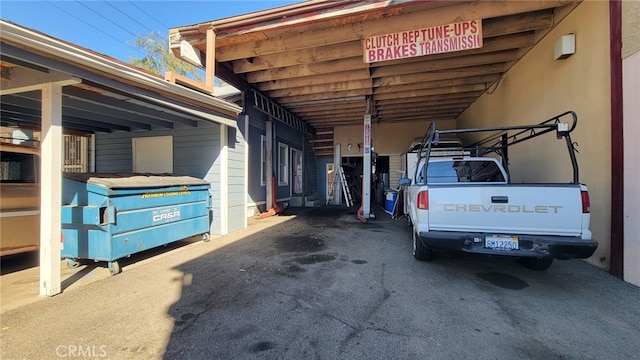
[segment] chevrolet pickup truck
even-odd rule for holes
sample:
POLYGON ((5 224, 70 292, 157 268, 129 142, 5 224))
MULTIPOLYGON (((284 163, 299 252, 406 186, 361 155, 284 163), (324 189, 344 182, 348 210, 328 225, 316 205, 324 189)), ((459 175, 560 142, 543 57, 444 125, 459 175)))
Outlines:
POLYGON ((437 131, 433 123, 423 138, 415 170, 411 178, 402 178, 406 214, 413 229, 413 256, 420 261, 431 261, 433 249, 460 251, 470 253, 516 257, 522 265, 535 270, 546 270, 552 265, 553 259, 588 258, 595 252, 597 245, 589 229, 590 221, 589 197, 587 186, 578 182, 578 172, 574 146, 569 135, 576 125, 577 118, 574 112, 567 112, 539 124, 533 125, 470 129, 445 130, 437 131), (573 168, 573 181, 566 183, 550 183, 534 184, 510 183, 506 156, 512 145, 554 131, 559 139, 565 138, 573 168), (500 133, 470 147, 453 151, 439 152, 436 146, 441 135, 482 132, 500 133), (560 122, 567 117, 573 119, 573 123, 560 122))

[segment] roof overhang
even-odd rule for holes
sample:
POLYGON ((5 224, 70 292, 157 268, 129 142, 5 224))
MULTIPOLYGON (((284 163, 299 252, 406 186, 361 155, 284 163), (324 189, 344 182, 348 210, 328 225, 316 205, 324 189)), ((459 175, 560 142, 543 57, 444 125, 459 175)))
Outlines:
POLYGON ((237 115, 242 111, 241 107, 228 101, 169 82, 156 75, 111 58, 6 21, 0 21, 2 47, 0 48, 3 78, 0 89, 2 97, 2 125, 14 124, 23 118, 22 124, 34 123, 38 115, 38 100, 35 93, 43 83, 55 81, 64 86, 63 123, 67 118, 68 128, 86 132, 94 132, 120 130, 150 129, 156 126, 172 129, 174 122, 196 127, 198 121, 213 122, 235 127, 237 115))
POLYGON ((270 10, 198 24, 170 29, 171 49, 180 57, 180 47, 187 43, 203 57, 201 64, 206 64, 205 57, 215 57, 216 75, 233 84, 244 83, 270 98, 315 128, 362 124, 365 112, 370 111, 376 123, 454 120, 483 94, 497 86, 507 71, 516 63, 581 2, 569 0, 528 1, 425 1, 393 0, 366 2, 314 0, 270 10), (373 62, 365 61, 364 39, 418 30, 439 28, 449 25, 474 21, 481 26, 481 47, 373 62), (207 34, 212 30, 215 35, 215 52, 207 54, 207 34))

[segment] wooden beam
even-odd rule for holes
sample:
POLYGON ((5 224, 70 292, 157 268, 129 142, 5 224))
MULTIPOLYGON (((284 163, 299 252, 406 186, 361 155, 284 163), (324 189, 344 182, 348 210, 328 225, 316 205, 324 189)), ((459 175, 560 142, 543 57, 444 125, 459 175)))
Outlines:
POLYGON ((371 91, 372 85, 373 83, 371 79, 364 79, 366 80, 343 81, 335 81, 327 84, 307 86, 277 90, 267 92, 268 95, 273 98, 278 98, 294 96, 300 96, 321 93, 339 91, 345 91, 365 89, 371 91))
MULTIPOLYGON (((358 40, 366 37, 391 33, 412 29, 417 29, 468 20, 486 19, 500 17, 545 9, 549 9, 571 3, 571 1, 508 1, 498 2, 482 1, 474 3, 470 6, 469 2, 451 2, 452 5, 418 12, 406 13, 401 16, 389 18, 382 18, 356 24, 349 24, 333 27, 324 27, 303 32, 300 27, 288 28, 279 32, 275 31, 269 33, 269 40, 260 41, 243 46, 233 46, 217 48, 216 55, 218 61, 223 62, 251 57, 278 53, 285 49, 289 51, 358 40)), ((524 22, 530 21, 526 17, 520 20, 524 22)), ((491 35, 491 27, 489 23, 489 35, 491 35)), ((500 31, 495 31, 495 36, 499 35, 500 31)))
MULTIPOLYGON (((208 94, 212 94, 214 90, 212 86, 210 87, 208 80, 205 83, 195 80, 191 79, 179 74, 172 71, 167 71, 165 74, 164 79, 172 83, 181 85, 200 92, 208 94)), ((209 75, 207 75, 207 80, 209 75)))
POLYGON ((486 90, 481 90, 479 91, 461 92, 442 94, 431 94, 413 97, 409 98, 389 99, 380 99, 377 95, 373 95, 373 99, 377 105, 382 106, 390 104, 401 104, 412 103, 418 101, 436 101, 443 100, 456 99, 468 97, 472 97, 476 98, 482 94, 486 90))
POLYGON ((473 66, 488 65, 517 60, 517 50, 506 50, 500 52, 459 57, 430 61, 415 62, 404 64, 388 66, 379 66, 372 69, 371 74, 372 78, 386 77, 427 72, 434 71, 452 69, 465 69, 473 66))
POLYGON ((280 79, 266 82, 256 83, 256 87, 263 92, 274 90, 316 85, 333 83, 336 79, 340 79, 340 81, 353 81, 370 79, 370 76, 368 68, 361 68, 363 69, 350 70, 337 73, 332 73, 330 77, 326 74, 322 74, 288 79, 280 79))
MULTIPOLYGON (((478 97, 467 97, 465 98, 456 99, 440 100, 433 100, 417 101, 413 102, 411 106, 417 108, 426 108, 430 106, 439 105, 467 104, 467 105, 474 101, 478 97)), ((376 104, 376 111, 379 112, 384 109, 387 110, 402 110, 408 107, 407 103, 388 103, 390 104, 380 105, 376 104)))
POLYGON ((312 63, 268 70, 259 71, 247 74, 247 82, 254 83, 308 76, 331 73, 330 74, 353 70, 364 69, 368 69, 368 64, 364 63, 361 57, 346 58, 348 59, 325 61, 327 62, 312 63))
POLYGON ((361 116, 365 113, 366 109, 340 108, 328 110, 323 111, 309 112, 303 112, 299 113, 299 116, 305 118, 319 117, 330 116, 334 114, 343 114, 348 115, 361 116))
POLYGON ((375 100, 382 100, 397 99, 417 97, 421 96, 438 95, 456 93, 460 92, 481 91, 486 91, 486 85, 459 85, 461 86, 444 87, 433 89, 429 89, 409 91, 397 93, 381 94, 375 96, 375 100))
POLYGON ((396 116, 419 116, 424 114, 443 113, 459 113, 463 111, 468 106, 455 105, 457 106, 435 106, 423 109, 416 108, 414 109, 408 108, 403 111, 393 110, 395 111, 381 111, 375 114, 381 117, 396 116))
POLYGON ((206 44, 205 67, 206 72, 205 79, 205 89, 211 89, 211 94, 213 93, 214 85, 216 55, 215 44, 216 39, 216 35, 213 29, 209 28, 206 32, 206 44))
MULTIPOLYGON (((336 103, 329 103, 327 104, 310 105, 295 107, 291 107, 290 110, 293 109, 292 111, 299 112, 310 111, 308 112, 328 110, 336 107, 336 103)), ((359 101, 348 102, 344 102, 340 104, 340 108, 356 108, 363 109, 363 114, 366 106, 366 102, 363 100, 357 100, 359 101)), ((318 131, 316 128, 316 133, 318 131)))
POLYGON ((374 94, 391 93, 401 91, 408 91, 426 89, 449 86, 465 85, 481 83, 491 84, 499 79, 501 73, 491 73, 487 75, 472 76, 468 77, 450 78, 439 80, 431 81, 435 74, 418 74, 412 79, 409 75, 404 75, 399 77, 401 81, 395 83, 386 78, 377 79, 374 82, 374 94), (387 81, 387 84, 376 86, 379 83, 383 83, 387 81))
POLYGON ((324 46, 320 46, 313 48, 272 54, 240 59, 232 62, 233 70, 236 74, 259 71, 274 68, 278 68, 332 60, 336 60, 353 57, 362 57, 362 45, 360 40, 349 42, 324 46))
POLYGON ((48 73, 44 73, 23 67, 13 67, 11 78, 8 80, 2 80, 2 87, 0 90, 0 95, 18 94, 19 93, 41 90, 43 84, 50 83, 56 83, 61 86, 73 85, 81 82, 80 79, 65 73, 63 73, 52 70, 48 73))
POLYGON ((301 103, 313 101, 334 100, 338 101, 342 98, 346 98, 358 96, 362 96, 371 95, 372 93, 370 89, 360 89, 362 90, 339 91, 328 93, 314 94, 310 95, 286 97, 277 99, 278 102, 285 105, 291 103, 301 103))
POLYGON ((545 9, 540 11, 522 13, 505 16, 502 17, 490 18, 483 20, 482 30, 484 38, 529 31, 534 31, 551 28, 554 24, 554 9, 545 9))

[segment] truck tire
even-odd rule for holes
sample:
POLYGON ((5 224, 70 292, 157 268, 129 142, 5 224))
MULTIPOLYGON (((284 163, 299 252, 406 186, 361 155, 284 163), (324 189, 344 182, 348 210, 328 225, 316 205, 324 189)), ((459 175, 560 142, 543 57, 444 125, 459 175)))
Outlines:
POLYGON ((413 232, 413 254, 414 258, 420 261, 430 261, 432 256, 432 249, 423 245, 421 240, 414 230, 413 232))
POLYGON ((551 266, 553 262, 553 258, 549 257, 543 258, 520 258, 519 263, 525 267, 533 270, 542 271, 547 270, 551 266))

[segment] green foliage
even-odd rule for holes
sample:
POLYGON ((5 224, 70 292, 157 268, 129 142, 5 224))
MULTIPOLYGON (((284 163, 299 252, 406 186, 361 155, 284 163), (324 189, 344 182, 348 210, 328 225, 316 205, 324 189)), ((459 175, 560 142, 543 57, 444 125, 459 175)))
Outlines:
POLYGON ((142 58, 132 56, 128 59, 131 64, 151 72, 164 76, 165 72, 172 71, 176 73, 190 78, 195 80, 202 81, 204 77, 199 69, 193 65, 177 58, 171 52, 169 48, 169 42, 166 36, 162 36, 158 33, 150 33, 146 36, 138 35, 134 43, 134 45, 147 55, 142 58))

